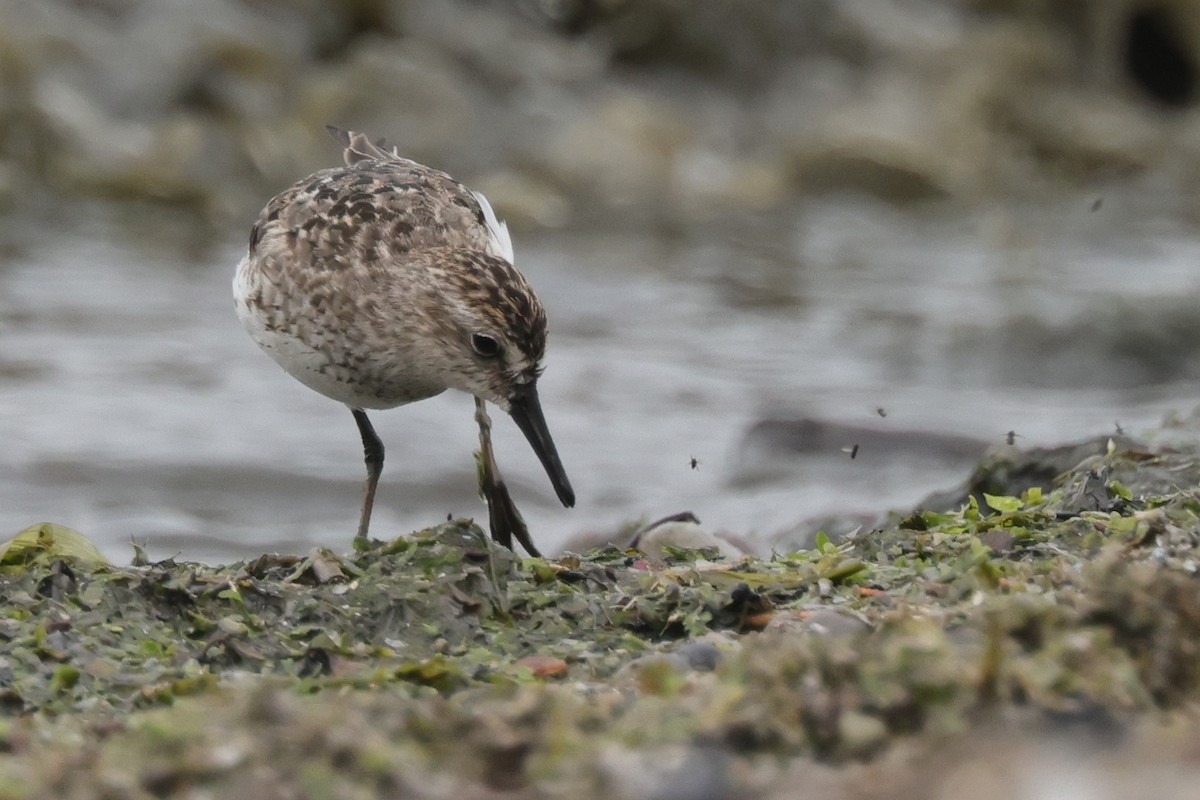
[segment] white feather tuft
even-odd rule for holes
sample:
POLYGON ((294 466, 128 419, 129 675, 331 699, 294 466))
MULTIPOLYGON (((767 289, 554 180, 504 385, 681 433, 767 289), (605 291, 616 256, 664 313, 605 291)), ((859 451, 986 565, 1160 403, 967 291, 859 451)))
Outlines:
POLYGON ((471 192, 480 204, 490 236, 495 255, 505 258, 511 264, 515 264, 515 258, 511 238, 506 224, 498 219, 490 203, 481 192, 471 192))

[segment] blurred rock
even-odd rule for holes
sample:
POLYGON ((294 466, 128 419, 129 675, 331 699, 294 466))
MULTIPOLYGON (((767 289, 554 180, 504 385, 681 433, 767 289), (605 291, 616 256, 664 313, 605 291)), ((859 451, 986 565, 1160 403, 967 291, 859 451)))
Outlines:
POLYGON ((637 750, 609 747, 599 755, 598 768, 605 786, 609 788, 611 797, 633 800, 721 800, 730 796, 732 782, 729 775, 730 759, 723 750, 698 746, 659 745, 637 750))
POLYGON ((622 91, 576 111, 557 129, 547 146, 538 156, 540 169, 569 196, 589 203, 580 210, 591 214, 618 215, 624 218, 641 217, 644 224, 661 225, 671 210, 672 171, 679 154, 691 141, 685 110, 669 107, 652 95, 633 91, 622 91))
MULTIPOLYGON (((1073 469, 1106 453, 1110 443, 1119 450, 1141 452, 1145 450, 1144 444, 1123 435, 1098 437, 1057 447, 1024 449, 1013 446, 1002 446, 991 449, 960 487, 949 491, 936 493, 924 499, 917 507, 925 509, 954 509, 963 506, 973 496, 982 508, 986 508, 985 494, 1018 497, 1032 487, 1038 487, 1047 493, 1073 469)), ((1142 470, 1145 476, 1163 477, 1152 466, 1142 470)), ((1100 494, 1104 495, 1104 481, 1100 482, 1100 494)), ((1138 492, 1142 488, 1140 484, 1131 490, 1138 492)), ((1167 485, 1175 478, 1167 478, 1167 485)))
POLYGON ((370 132, 371 137, 384 138, 417 160, 436 163, 450 160, 450 154, 466 145, 480 125, 469 85, 463 73, 447 54, 413 39, 390 39, 372 36, 357 41, 344 60, 315 67, 309 80, 299 87, 299 102, 294 110, 304 127, 324 137, 324 123, 342 121, 341 125, 370 132))
POLYGON ((689 668, 698 671, 712 671, 717 667, 727 654, 737 649, 740 645, 736 638, 725 632, 711 632, 698 639, 681 645, 675 654, 684 661, 689 668))
POLYGON ((640 228, 701 234, 732 219, 792 206, 807 193, 853 191, 901 204, 948 197, 958 202, 1042 192, 1048 186, 1159 170, 1193 187, 1200 179, 1200 118, 1182 113, 1200 103, 1200 0, 1132 0, 1070 5, 989 0, 826 0, 806 4, 769 0, 742 3, 605 0, 416 3, 403 0, 347 0, 340 2, 109 0, 99 3, 0 1, 0 158, 7 186, 41 186, 53 194, 117 196, 182 204, 219 220, 251 213, 268 196, 306 172, 337 162, 321 127, 329 121, 388 137, 409 154, 472 180, 487 179, 501 187, 496 205, 530 227, 640 228))

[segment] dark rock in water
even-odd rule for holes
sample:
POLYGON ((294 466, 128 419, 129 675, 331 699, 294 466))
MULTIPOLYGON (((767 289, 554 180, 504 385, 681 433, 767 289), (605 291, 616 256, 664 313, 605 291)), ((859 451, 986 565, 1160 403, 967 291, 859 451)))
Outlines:
POLYGON ((827 149, 817 148, 798 157, 793 167, 797 182, 813 193, 855 191, 881 198, 897 204, 942 199, 949 195, 948 188, 938 183, 938 176, 929 174, 916 165, 905 163, 903 158, 887 158, 885 154, 871 153, 846 154, 834 146, 827 149))
POLYGON ((1200 327, 1200 310, 1192 297, 1167 294, 1148 297, 1106 298, 1085 304, 1078 313, 1047 319, 1024 313, 1013 315, 1001 324, 965 324, 957 330, 954 338, 940 355, 950 372, 973 372, 985 364, 996 380, 1013 386, 1135 388, 1200 378, 1200 342, 1190 333, 1200 327))
POLYGON ((859 444, 858 459, 873 456, 880 458, 909 458, 914 456, 950 460, 978 458, 986 449, 987 443, 983 440, 965 436, 932 432, 904 430, 886 430, 879 427, 840 424, 806 417, 795 419, 766 419, 754 424, 745 436, 744 447, 779 455, 792 454, 799 456, 838 456, 849 443, 859 444))
POLYGON ((853 457, 856 467, 884 462, 921 460, 927 463, 960 465, 964 468, 986 452, 987 442, 972 437, 941 433, 907 430, 888 430, 881 426, 848 425, 806 417, 793 418, 771 418, 758 421, 747 431, 739 448, 731 483, 736 486, 749 486, 790 470, 790 466, 803 459, 822 458, 849 462, 853 457))
MULTIPOLYGON (((1034 448, 1025 450, 1010 446, 1003 446, 991 450, 962 485, 954 490, 932 494, 919 504, 924 509, 951 509, 961 507, 972 495, 982 508, 987 506, 983 495, 1019 496, 1030 488, 1038 487, 1048 492, 1067 473, 1089 459, 1094 459, 1105 454, 1111 441, 1116 449, 1126 451, 1144 451, 1146 446, 1132 438, 1121 436, 1101 436, 1081 442, 1050 448, 1034 448)), ((1080 499, 1077 504, 1080 508, 1090 504, 1097 511, 1097 502, 1085 503, 1080 499)), ((1103 480, 1099 490, 1103 496, 1103 480)))

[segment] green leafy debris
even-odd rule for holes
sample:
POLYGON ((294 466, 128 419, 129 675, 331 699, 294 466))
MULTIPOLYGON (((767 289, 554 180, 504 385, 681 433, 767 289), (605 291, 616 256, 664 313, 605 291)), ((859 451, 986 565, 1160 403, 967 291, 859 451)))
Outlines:
POLYGON ((19 532, 11 539, 0 544, 0 566, 20 565, 51 558, 68 558, 91 564, 107 564, 106 560, 95 545, 82 534, 65 526, 46 522, 33 525, 19 532))
MULTIPOLYGON (((1119 722, 1200 702, 1200 492, 1200 458, 1131 455, 1118 448, 1104 457, 1100 484, 1093 459, 1046 488, 1008 487, 965 499, 952 510, 928 508, 836 541, 820 534, 813 549, 727 563, 707 551, 673 550, 659 563, 610 547, 557 559, 517 557, 467 521, 453 521, 393 541, 369 543, 342 557, 317 549, 304 558, 272 556, 218 567, 167 560, 128 568, 28 548, 0 569, 0 720, 51 720, 91 732, 64 736, 63 757, 82 746, 153 786, 152 796, 173 797, 200 786, 215 797, 266 791, 252 776, 270 773, 290 785, 370 787, 352 797, 403 793, 437 773, 466 783, 519 789, 541 779, 603 787, 593 770, 616 749, 709 746, 731 757, 811 757, 833 762, 876 757, 907 737, 954 737, 983 716, 1033 720, 1099 714, 1119 722)), ((23 773, 41 796, 90 797, 73 770, 23 773)), ((57 743, 36 750, 37 763, 55 763, 57 743)))

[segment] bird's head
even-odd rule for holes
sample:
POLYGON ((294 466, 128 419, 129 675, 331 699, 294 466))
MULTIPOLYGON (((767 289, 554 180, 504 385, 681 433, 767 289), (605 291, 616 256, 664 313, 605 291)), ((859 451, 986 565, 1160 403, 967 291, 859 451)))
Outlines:
POLYGON ((544 308, 525 278, 505 259, 478 251, 455 250, 442 253, 433 269, 444 271, 436 280, 440 335, 445 384, 490 402, 509 413, 525 435, 546 470, 560 500, 568 507, 574 505, 574 495, 544 420, 536 387, 545 350, 547 322, 544 308))

